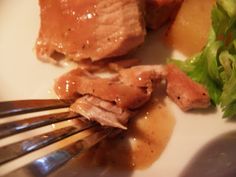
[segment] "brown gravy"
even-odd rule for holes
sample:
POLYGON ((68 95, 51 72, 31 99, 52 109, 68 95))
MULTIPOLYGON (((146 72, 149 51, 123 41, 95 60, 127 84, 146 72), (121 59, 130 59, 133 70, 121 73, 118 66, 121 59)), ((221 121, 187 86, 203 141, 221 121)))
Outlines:
POLYGON ((145 108, 134 118, 129 122, 128 130, 121 134, 116 137, 110 138, 103 142, 99 145, 83 155, 80 160, 82 161, 80 165, 85 167, 85 169, 102 167, 116 170, 119 169, 127 170, 136 169, 141 169, 149 167, 150 165, 158 159, 166 146, 172 133, 175 124, 175 120, 163 100, 165 96, 164 88, 160 88, 156 89, 159 91, 154 94, 153 98, 145 108))

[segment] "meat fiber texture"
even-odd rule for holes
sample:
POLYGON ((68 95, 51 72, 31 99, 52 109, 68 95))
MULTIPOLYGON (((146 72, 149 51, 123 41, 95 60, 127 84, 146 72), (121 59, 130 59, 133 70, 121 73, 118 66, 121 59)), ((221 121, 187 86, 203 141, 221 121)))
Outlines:
POLYGON ((55 84, 55 91, 60 99, 72 99, 76 100, 71 107, 71 111, 75 112, 90 120, 99 122, 103 126, 115 127, 117 128, 126 129, 126 125, 129 119, 144 105, 149 101, 155 88, 156 84, 167 83, 167 94, 181 109, 185 111, 198 108, 207 108, 210 104, 210 99, 207 90, 201 85, 195 82, 175 66, 170 64, 166 66, 160 65, 142 65, 129 68, 120 69, 117 73, 108 78, 99 77, 88 71, 80 68, 78 68, 60 77, 55 84))
POLYGON ((141 66, 136 66, 126 69, 122 69, 113 76, 109 78, 102 78, 94 75, 85 70, 79 69, 74 70, 64 75, 58 79, 55 85, 55 91, 60 98, 65 99, 76 99, 75 103, 71 105, 71 111, 76 112, 88 119, 99 122, 101 125, 126 129, 126 124, 136 111, 144 105, 150 98, 156 84, 160 82, 166 75, 165 67, 158 65, 143 65, 141 66))
POLYGON ((89 58, 94 61, 106 58, 124 55, 138 46, 143 43, 146 34, 144 18, 144 5, 142 0, 65 0, 61 1, 55 0, 39 0, 41 15, 41 24, 36 46, 36 53, 38 58, 45 61, 56 61, 61 55, 76 61, 89 58))

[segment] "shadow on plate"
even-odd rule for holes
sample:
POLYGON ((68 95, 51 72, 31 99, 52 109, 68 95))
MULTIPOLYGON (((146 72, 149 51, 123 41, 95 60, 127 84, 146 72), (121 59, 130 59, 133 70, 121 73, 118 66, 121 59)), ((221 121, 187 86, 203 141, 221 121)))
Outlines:
POLYGON ((230 117, 225 120, 228 122, 236 122, 236 116, 232 116, 234 117, 230 117))
POLYGON ((229 132, 218 137, 204 146, 194 157, 181 174, 180 177, 235 177, 236 175, 236 131, 232 131, 234 132, 229 132))
POLYGON ((202 115, 216 114, 217 110, 215 106, 211 105, 209 108, 205 109, 199 109, 191 110, 185 113, 187 114, 202 115))
MULTIPOLYGON (((118 156, 119 155, 121 157, 120 160, 123 160, 124 165, 128 162, 132 161, 131 160, 131 154, 127 153, 128 154, 119 154, 118 150, 116 154, 109 154, 111 155, 111 159, 109 162, 108 159, 109 155, 105 153, 109 153, 113 151, 110 151, 99 147, 98 150, 95 148, 91 150, 87 153, 86 152, 80 156, 75 158, 71 160, 65 165, 64 166, 48 176, 51 177, 112 177, 131 177, 134 170, 130 165, 129 169, 123 169, 122 167, 122 163, 121 161, 117 162, 116 161, 112 161, 114 155, 118 156)), ((114 142, 110 141, 111 143, 109 147, 114 146, 118 143, 118 141, 114 142)), ((129 142, 128 142, 124 144, 126 145, 124 146, 130 146, 129 142)), ((107 147, 107 143, 103 146, 107 147)), ((125 147, 128 148, 130 147, 125 147)))
POLYGON ((142 64, 166 64, 167 57, 168 58, 170 58, 173 54, 173 49, 172 49, 168 47, 167 46, 164 41, 165 40, 164 38, 166 30, 167 27, 163 27, 163 28, 158 31, 159 32, 153 31, 148 32, 148 34, 145 40, 145 43, 137 49, 135 51, 131 56, 136 57, 142 60, 142 64))

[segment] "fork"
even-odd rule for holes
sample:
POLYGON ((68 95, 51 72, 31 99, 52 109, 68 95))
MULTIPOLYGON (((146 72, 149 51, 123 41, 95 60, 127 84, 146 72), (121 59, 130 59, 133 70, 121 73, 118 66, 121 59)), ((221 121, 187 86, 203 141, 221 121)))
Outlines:
POLYGON ((0 102, 0 176, 14 176, 18 173, 23 173, 28 171, 26 176, 45 176, 56 170, 71 159, 86 150, 93 146, 109 135, 112 131, 112 129, 104 128, 95 123, 85 120, 85 118, 76 113, 70 112, 68 108, 72 102, 69 100, 26 100, 14 101, 0 102))

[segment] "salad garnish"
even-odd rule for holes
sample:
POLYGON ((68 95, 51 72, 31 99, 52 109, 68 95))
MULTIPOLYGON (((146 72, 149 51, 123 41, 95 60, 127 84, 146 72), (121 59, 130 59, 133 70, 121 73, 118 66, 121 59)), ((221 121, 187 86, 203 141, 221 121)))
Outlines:
POLYGON ((202 51, 184 61, 174 59, 170 59, 168 62, 176 64, 176 65, 195 81, 196 81, 204 85, 207 89, 214 105, 220 105, 224 113, 222 117, 232 117, 236 115, 236 0, 217 0, 212 10, 211 18, 212 24, 207 43, 202 51))

